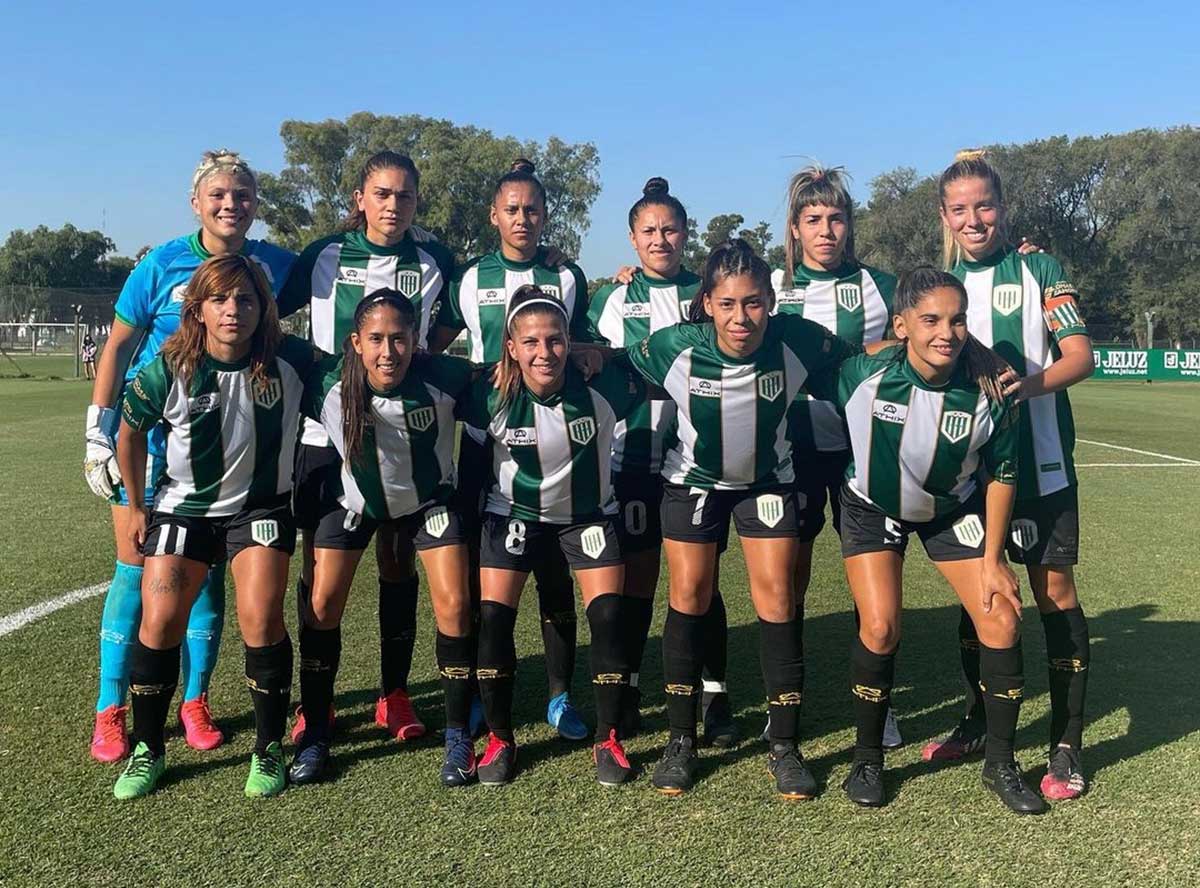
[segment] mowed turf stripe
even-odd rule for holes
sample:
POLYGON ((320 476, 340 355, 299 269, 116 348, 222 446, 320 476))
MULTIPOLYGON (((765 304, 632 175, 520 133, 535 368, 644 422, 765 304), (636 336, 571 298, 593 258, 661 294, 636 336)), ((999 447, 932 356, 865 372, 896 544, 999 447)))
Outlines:
POLYGON ((10 634, 39 619, 71 605, 103 594, 110 587, 107 582, 79 589, 23 609, 0 619, 0 637, 10 634))

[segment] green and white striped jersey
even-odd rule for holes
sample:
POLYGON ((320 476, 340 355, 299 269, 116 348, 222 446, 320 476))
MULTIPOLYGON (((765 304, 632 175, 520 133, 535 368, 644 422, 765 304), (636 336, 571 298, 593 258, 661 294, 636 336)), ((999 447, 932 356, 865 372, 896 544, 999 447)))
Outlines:
MULTIPOLYGON (((342 232, 316 241, 304 248, 278 298, 280 316, 285 317, 309 305, 311 341, 325 353, 340 353, 345 337, 352 331, 354 311, 361 300, 376 289, 389 288, 402 292, 413 303, 418 321, 417 343, 424 347, 434 315, 436 302, 448 286, 453 273, 453 261, 449 252, 425 232, 411 228, 397 245, 386 247, 371 243, 362 231, 342 232)), ((310 420, 305 423, 303 443, 318 446, 329 446, 329 439, 318 424, 310 420)))
POLYGON ((252 379, 248 357, 236 363, 222 363, 206 355, 189 380, 177 379, 161 353, 145 366, 125 390, 122 418, 134 429, 148 431, 161 420, 166 431, 166 472, 153 506, 156 511, 199 517, 230 516, 268 502, 291 491, 293 455, 305 381, 314 369, 316 358, 312 346, 301 338, 286 336, 267 370, 265 385, 252 379))
POLYGON ((662 475, 671 483, 706 489, 752 489, 790 483, 794 480, 792 449, 787 433, 786 413, 790 404, 807 385, 810 375, 824 374, 858 349, 811 321, 789 314, 769 316, 762 345, 747 359, 732 358, 719 350, 713 324, 681 324, 656 332, 626 352, 633 365, 652 382, 665 390, 678 407, 678 441, 665 455, 662 475))
POLYGON ((486 512, 520 519, 556 524, 574 524, 617 512, 611 484, 611 447, 615 426, 645 399, 645 387, 639 378, 618 364, 611 363, 588 381, 568 362, 563 388, 542 400, 522 386, 509 404, 499 405, 500 395, 486 372, 475 382, 467 399, 460 404, 459 417, 474 426, 486 429, 493 441, 493 485, 487 497, 486 512))
POLYGON ((853 455, 846 476, 852 490, 894 519, 922 523, 951 513, 977 489, 975 474, 981 462, 994 480, 1015 485, 1018 476, 1017 431, 1018 409, 1016 404, 991 402, 959 364, 950 380, 942 386, 931 386, 910 366, 904 345, 894 345, 873 356, 857 355, 813 383, 814 392, 838 404, 847 421, 853 455))
MULTIPOLYGON (((691 302, 701 283, 700 277, 682 268, 671 280, 655 278, 639 270, 630 285, 610 284, 602 287, 593 295, 588 308, 588 338, 619 349, 634 345, 651 334, 684 321, 691 302)), ((613 449, 613 470, 657 474, 661 471, 664 453, 674 445, 676 433, 676 408, 673 401, 652 400, 640 405, 627 419, 617 424, 613 449)))
POLYGON ((304 412, 320 421, 343 460, 341 478, 344 492, 340 502, 346 510, 384 522, 411 514, 431 503, 449 501, 455 485, 454 452, 457 400, 468 391, 474 370, 469 362, 449 356, 417 353, 399 386, 387 391, 370 390, 370 408, 359 457, 347 461, 343 429, 342 356, 327 356, 309 382, 304 412))
MULTIPOLYGON (((795 267, 791 287, 785 284, 785 272, 781 269, 772 272, 772 282, 776 295, 776 312, 797 314, 817 323, 859 347, 882 340, 891 322, 896 278, 890 274, 866 265, 848 262, 833 272, 812 269, 800 264, 795 267)), ((789 413, 789 433, 797 456, 813 452, 844 451, 849 445, 842 419, 834 405, 805 395, 794 402, 789 413)))
MULTIPOLYGON (((1022 376, 1043 371, 1062 355, 1057 343, 1070 335, 1087 335, 1087 329, 1079 313, 1075 289, 1066 280, 1062 267, 1050 254, 1036 253, 1023 256, 1009 247, 980 262, 960 261, 951 272, 962 280, 968 292, 968 329, 973 336, 990 346, 1022 376)), ((1018 484, 1018 499, 1037 498, 1077 484, 1073 456, 1075 433, 1068 393, 1064 390, 1026 400, 1021 411, 1020 442, 1022 472, 1018 484)))

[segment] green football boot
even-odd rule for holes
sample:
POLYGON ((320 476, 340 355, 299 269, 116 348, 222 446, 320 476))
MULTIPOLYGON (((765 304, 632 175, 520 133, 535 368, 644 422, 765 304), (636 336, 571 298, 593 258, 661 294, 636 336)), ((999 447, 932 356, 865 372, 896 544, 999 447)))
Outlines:
POLYGON ((138 742, 128 761, 125 769, 115 784, 113 791, 115 798, 125 800, 146 796, 154 790, 165 769, 165 755, 155 756, 144 742, 138 742))
POLYGON ((253 798, 265 798, 278 795, 283 792, 286 786, 285 764, 281 745, 278 741, 270 743, 264 753, 255 752, 252 756, 250 771, 245 787, 245 796, 253 798))

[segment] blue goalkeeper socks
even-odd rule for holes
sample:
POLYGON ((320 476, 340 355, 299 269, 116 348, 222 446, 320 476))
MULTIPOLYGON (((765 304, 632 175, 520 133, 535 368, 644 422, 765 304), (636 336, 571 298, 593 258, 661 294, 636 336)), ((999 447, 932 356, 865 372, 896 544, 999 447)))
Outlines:
POLYGON ((97 713, 114 705, 124 705, 129 679, 130 658, 137 635, 141 612, 141 595, 142 567, 129 565, 118 561, 104 603, 100 631, 100 685, 96 708, 97 713))
POLYGON ((207 692, 218 655, 224 621, 225 605, 225 576, 226 566, 224 562, 211 568, 201 588, 190 613, 185 639, 182 648, 181 665, 184 681, 183 702, 192 701, 207 692))

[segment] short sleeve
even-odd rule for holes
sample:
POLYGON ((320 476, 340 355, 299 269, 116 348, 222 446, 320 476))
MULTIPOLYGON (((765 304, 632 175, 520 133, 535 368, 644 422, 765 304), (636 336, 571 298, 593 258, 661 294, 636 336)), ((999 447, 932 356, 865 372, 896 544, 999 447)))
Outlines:
POLYGON ((569 324, 569 336, 572 341, 581 342, 590 342, 595 341, 589 334, 589 302, 586 278, 580 268, 573 264, 566 266, 570 271, 575 282, 575 299, 569 324))
POLYGON ((599 288, 589 301, 586 316, 586 333, 587 337, 585 341, 609 345, 613 344, 600 332, 600 322, 611 295, 620 284, 605 284, 599 288))
POLYGON ((1051 255, 1034 253, 1024 257, 1037 279, 1042 290, 1042 311, 1047 328, 1056 342, 1073 335, 1088 335, 1087 327, 1081 315, 1078 304, 1079 294, 1074 285, 1066 279, 1066 274, 1060 263, 1051 255))
POLYGON ((278 311, 281 318, 288 317, 311 303, 312 297, 312 275, 317 258, 331 239, 325 238, 306 246, 291 267, 277 298, 278 311))
POLYGON ((320 421, 324 401, 329 392, 341 378, 342 356, 326 355, 317 364, 314 372, 309 375, 305 382, 304 393, 301 404, 301 410, 304 415, 320 421))
POLYGON ((897 279, 894 275, 872 268, 867 269, 878 290, 886 308, 890 327, 890 319, 893 313, 895 292, 897 279))
POLYGON ((840 409, 844 407, 859 384, 868 376, 882 367, 895 357, 895 350, 904 347, 897 346, 885 350, 874 356, 858 353, 839 363, 827 365, 817 373, 809 373, 802 388, 815 398, 833 403, 840 409))
POLYGON ((588 386, 597 390, 611 406, 618 420, 625 420, 646 398, 646 387, 641 377, 624 362, 609 362, 600 373, 588 381, 588 386))
POLYGON ((304 384, 317 372, 321 359, 327 356, 305 339, 291 335, 285 335, 276 352, 276 358, 289 364, 295 371, 304 384))
POLYGON ((129 426, 138 431, 149 431, 162 419, 171 383, 171 376, 161 355, 143 367, 125 389, 122 408, 122 417, 129 426))
POLYGON ((819 324, 796 315, 784 315, 778 317, 778 322, 784 325, 783 336, 784 342, 800 359, 810 376, 819 376, 830 369, 835 368, 849 358, 862 352, 861 348, 829 331, 819 324))
POLYGON ((627 358, 632 367, 653 384, 661 387, 665 385, 667 375, 679 354, 683 349, 695 344, 689 341, 689 331, 700 329, 695 325, 678 324, 660 330, 640 341, 631 345, 627 351, 627 358))
POLYGON ((487 428, 492 418, 491 404, 493 395, 496 391, 492 379, 492 365, 486 365, 478 376, 467 386, 456 400, 455 417, 476 428, 487 428))
POLYGON ((992 402, 992 412, 994 428, 992 434, 980 451, 983 463, 990 477, 999 482, 1011 485, 1016 484, 1018 475, 1019 432, 1020 405, 1008 399, 1002 402, 992 402))
POLYGON ((159 275, 159 269, 152 252, 146 256, 136 265, 124 283, 115 305, 115 317, 129 326, 142 329, 148 329, 152 320, 151 311, 151 301, 157 287, 159 275))
POLYGON ((469 390, 476 373, 474 366, 468 360, 448 355, 440 354, 426 356, 425 360, 428 361, 428 378, 431 383, 456 401, 469 390))
POLYGON ((460 295, 462 283, 462 274, 456 274, 440 300, 435 325, 448 328, 457 332, 466 328, 465 320, 462 312, 460 295))

